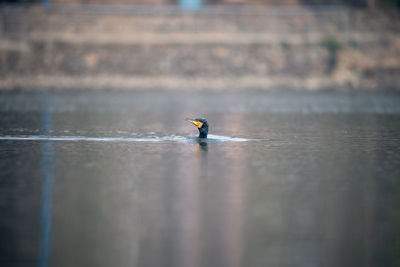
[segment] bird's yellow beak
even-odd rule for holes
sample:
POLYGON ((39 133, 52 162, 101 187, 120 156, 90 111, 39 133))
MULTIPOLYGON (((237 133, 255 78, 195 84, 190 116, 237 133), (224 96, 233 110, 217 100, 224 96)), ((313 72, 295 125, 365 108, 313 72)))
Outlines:
POLYGON ((201 128, 203 125, 203 123, 197 120, 193 120, 193 119, 186 118, 186 121, 190 122, 196 126, 196 127, 201 128))

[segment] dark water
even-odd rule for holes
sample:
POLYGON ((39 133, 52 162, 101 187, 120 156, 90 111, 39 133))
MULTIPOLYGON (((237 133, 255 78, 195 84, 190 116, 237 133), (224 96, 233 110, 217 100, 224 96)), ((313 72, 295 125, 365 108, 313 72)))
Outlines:
POLYGON ((2 93, 0 99, 0 266, 169 266, 173 267, 304 266, 400 266, 400 94, 336 93, 200 94, 127 93, 67 94, 16 94, 2 93), (195 138, 198 131, 183 118, 199 116, 207 117, 213 141, 200 145, 195 138))

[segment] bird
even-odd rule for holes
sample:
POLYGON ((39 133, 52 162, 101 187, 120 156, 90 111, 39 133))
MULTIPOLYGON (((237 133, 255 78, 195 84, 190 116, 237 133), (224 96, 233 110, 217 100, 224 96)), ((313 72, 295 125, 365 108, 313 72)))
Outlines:
POLYGON ((199 132, 199 134, 198 138, 203 139, 207 138, 208 132, 208 124, 206 120, 207 119, 201 118, 196 118, 194 119, 186 118, 186 121, 190 122, 198 128, 199 132))

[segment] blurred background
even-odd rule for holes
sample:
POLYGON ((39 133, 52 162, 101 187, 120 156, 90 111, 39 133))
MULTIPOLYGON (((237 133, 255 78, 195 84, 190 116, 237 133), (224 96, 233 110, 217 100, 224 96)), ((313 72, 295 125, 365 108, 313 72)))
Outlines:
POLYGON ((41 1, 1 1, 0 6, 0 267, 45 267, 131 266, 144 267, 266 267, 309 267, 400 266, 400 0, 45 0, 41 1), (186 121, 185 117, 206 117, 210 125, 209 141, 197 140, 198 130, 186 121))
POLYGON ((305 89, 309 90, 330 89, 397 90, 400 78, 399 0, 393 0, 246 0, 75 0, 44 0, 40 1, 2 1, 0 12, 0 89, 23 89, 128 89, 165 88, 189 91, 198 90, 236 90, 305 89))

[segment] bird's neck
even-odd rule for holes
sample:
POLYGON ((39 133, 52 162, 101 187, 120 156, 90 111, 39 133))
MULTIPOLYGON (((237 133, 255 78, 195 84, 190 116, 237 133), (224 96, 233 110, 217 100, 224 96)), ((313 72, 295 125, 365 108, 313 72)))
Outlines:
POLYGON ((207 133, 207 131, 203 129, 199 129, 199 138, 207 138, 208 131, 207 133))
POLYGON ((207 138, 207 133, 200 132, 199 137, 200 138, 207 138))

